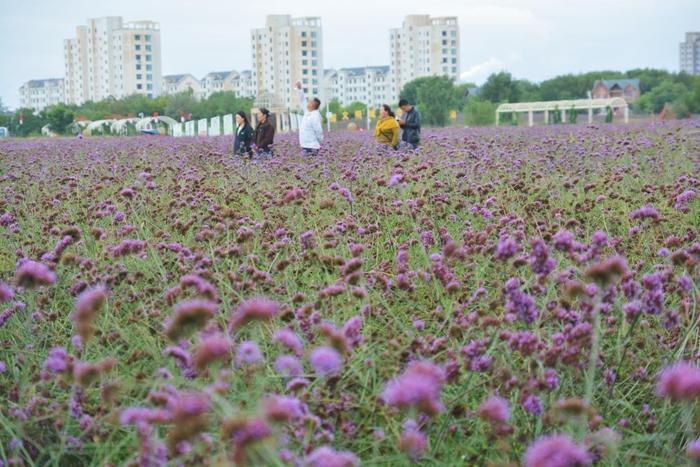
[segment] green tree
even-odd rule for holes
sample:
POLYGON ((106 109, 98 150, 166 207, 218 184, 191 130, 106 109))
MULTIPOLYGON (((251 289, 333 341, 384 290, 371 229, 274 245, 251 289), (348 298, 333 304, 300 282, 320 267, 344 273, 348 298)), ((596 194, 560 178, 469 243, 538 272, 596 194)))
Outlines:
POLYGON ((333 98, 333 99, 329 101, 328 105, 329 109, 329 111, 337 115, 341 114, 342 110, 342 106, 337 98, 333 98))
POLYGON ((459 104, 458 91, 455 87, 452 79, 445 76, 430 76, 416 79, 406 84, 400 94, 400 98, 408 100, 411 104, 416 104, 421 113, 424 124, 442 126, 446 124, 449 118, 449 111, 455 109, 459 104))
POLYGON ((521 89, 510 73, 502 71, 490 75, 487 80, 481 88, 479 96, 483 99, 495 103, 519 102, 521 89))
POLYGON ((191 114, 197 105, 197 102, 193 95, 192 89, 169 96, 168 102, 164 110, 165 115, 172 117, 179 121, 181 113, 191 114))
POLYGON ((11 118, 9 130, 12 134, 19 136, 33 136, 40 135, 42 127, 46 124, 46 121, 37 113, 31 108, 21 108, 16 110, 14 114, 11 118), (22 121, 20 125, 20 116, 22 121))
POLYGON ((643 95, 635 102, 634 107, 639 110, 646 112, 659 113, 663 109, 665 104, 680 103, 691 99, 692 97, 687 87, 683 84, 673 81, 669 79, 662 82, 647 93, 643 95))
POLYGON ((73 110, 63 104, 61 104, 48 108, 44 113, 44 117, 49 125, 51 130, 56 133, 65 134, 70 124, 74 121, 75 115, 73 110))
POLYGON ((488 101, 472 97, 468 101, 464 109, 465 123, 470 126, 483 126, 495 123, 495 113, 497 105, 488 101))

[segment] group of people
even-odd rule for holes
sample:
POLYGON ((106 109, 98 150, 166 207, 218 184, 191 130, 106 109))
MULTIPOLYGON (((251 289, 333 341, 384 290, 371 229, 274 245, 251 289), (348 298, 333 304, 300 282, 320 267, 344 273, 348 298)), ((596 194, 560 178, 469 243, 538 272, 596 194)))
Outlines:
POLYGON ((377 143, 384 146, 390 147, 396 150, 402 146, 416 149, 420 141, 421 116, 417 108, 404 99, 399 100, 399 107, 402 111, 402 117, 397 119, 395 114, 389 106, 385 104, 380 108, 380 118, 376 126, 374 135, 377 143))
MULTIPOLYGON (((374 136, 375 140, 381 147, 394 149, 407 148, 417 149, 420 140, 421 116, 417 108, 404 99, 400 99, 399 104, 403 114, 399 119, 387 104, 383 104, 380 110, 380 117, 376 125, 374 136)), ((275 129, 270 120, 270 110, 261 107, 258 112, 258 126, 253 129, 245 113, 241 111, 236 113, 236 122, 237 126, 234 141, 234 151, 235 155, 250 157, 254 156, 263 157, 273 156, 272 146, 274 141, 275 129)), ((324 137, 320 111, 321 101, 315 97, 308 101, 303 90, 301 82, 297 82, 295 86, 298 91, 299 101, 304 112, 299 127, 299 143, 303 154, 307 156, 313 156, 317 155, 324 137)))

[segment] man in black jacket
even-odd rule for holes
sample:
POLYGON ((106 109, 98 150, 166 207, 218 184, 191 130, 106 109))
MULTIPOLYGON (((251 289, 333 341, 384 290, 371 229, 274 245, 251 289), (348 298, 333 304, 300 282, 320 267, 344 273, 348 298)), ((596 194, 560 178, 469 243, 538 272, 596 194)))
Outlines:
POLYGON ((420 141, 420 137, 421 117, 419 111, 405 99, 401 99, 399 102, 399 106, 403 112, 402 118, 399 122, 400 127, 403 128, 402 141, 410 145, 413 149, 417 148, 420 141))

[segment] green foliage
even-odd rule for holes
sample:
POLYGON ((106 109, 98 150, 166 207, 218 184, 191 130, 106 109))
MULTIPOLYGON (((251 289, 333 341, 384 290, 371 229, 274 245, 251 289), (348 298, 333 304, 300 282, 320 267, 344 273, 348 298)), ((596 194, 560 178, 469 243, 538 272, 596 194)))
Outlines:
POLYGON ((561 112, 558 106, 557 107, 556 105, 554 110, 551 114, 551 116, 550 120, 551 124, 557 124, 561 123, 562 119, 561 118, 561 112))
POLYGON ((578 113, 574 107, 572 105, 572 107, 569 111, 569 119, 568 117, 569 123, 574 124, 577 122, 578 114, 578 113))
POLYGON ((659 113, 663 109, 665 104, 677 102, 679 103, 691 98, 688 88, 683 84, 667 80, 661 82, 658 86, 654 87, 651 91, 641 96, 635 103, 635 108, 644 112, 659 113))
POLYGON ((342 112, 342 107, 338 99, 334 98, 334 99, 330 100, 328 104, 328 107, 329 111, 339 116, 342 112))
POLYGON ((453 80, 445 76, 431 76, 416 79, 406 84, 400 94, 400 99, 405 99, 417 106, 421 113, 424 124, 431 125, 443 126, 448 122, 449 116, 449 111, 457 107, 460 103, 461 99, 459 94, 463 89, 455 87, 453 80))
POLYGON ((496 103, 520 102, 521 93, 521 89, 516 80, 513 79, 511 74, 504 71, 490 75, 485 83, 480 90, 480 98, 496 103))
POLYGON ((607 123, 612 123, 613 121, 614 115, 613 110, 611 106, 608 106, 607 109, 605 121, 607 123))
POLYGON ((491 102, 476 98, 470 98, 467 103, 464 109, 465 123, 470 126, 483 126, 493 124, 495 121, 495 112, 498 105, 491 103, 491 102))
POLYGON ((74 112, 70 108, 63 104, 59 104, 48 109, 44 114, 45 119, 50 126, 51 131, 60 134, 65 134, 74 120, 75 116, 74 112))

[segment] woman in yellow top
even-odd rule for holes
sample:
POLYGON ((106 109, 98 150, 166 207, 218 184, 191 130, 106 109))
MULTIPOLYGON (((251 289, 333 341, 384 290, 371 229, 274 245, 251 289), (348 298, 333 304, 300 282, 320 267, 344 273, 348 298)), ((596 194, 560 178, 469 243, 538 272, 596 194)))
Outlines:
POLYGON ((381 145, 389 146, 396 150, 399 139, 400 128, 394 113, 388 105, 384 104, 380 110, 380 118, 377 123, 374 135, 377 143, 381 145))

